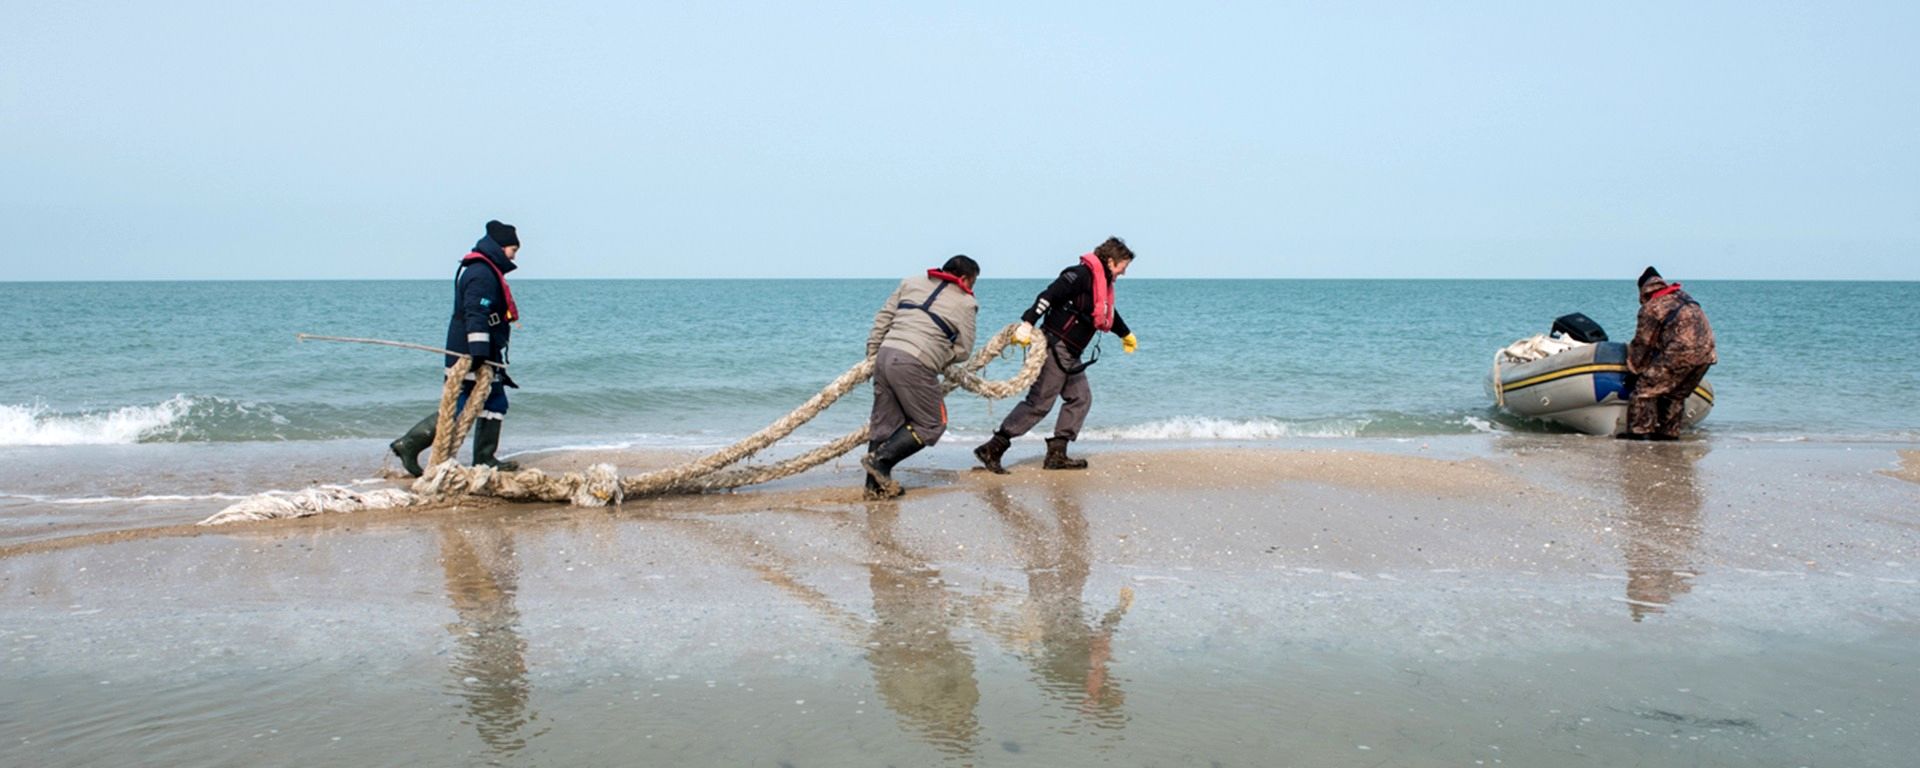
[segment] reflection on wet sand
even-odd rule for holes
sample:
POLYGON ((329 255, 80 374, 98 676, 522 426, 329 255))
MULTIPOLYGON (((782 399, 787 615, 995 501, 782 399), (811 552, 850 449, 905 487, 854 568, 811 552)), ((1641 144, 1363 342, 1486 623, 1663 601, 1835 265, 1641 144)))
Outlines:
POLYGON ((1029 589, 1017 620, 993 623, 992 632, 1018 649, 1034 669, 1041 687, 1051 696, 1070 704, 1080 717, 1100 728, 1120 728, 1125 724, 1124 697, 1117 680, 1108 673, 1113 636, 1132 601, 1132 591, 1123 588, 1117 604, 1090 625, 1082 597, 1091 570, 1087 521, 1076 498, 1056 487, 1048 499, 1058 522, 1057 531, 1017 502, 1004 487, 983 488, 983 498, 1006 525, 1023 562, 1029 589))
POLYGON ((1697 480, 1697 463, 1710 450, 1704 443, 1677 442, 1617 445, 1622 455, 1622 493, 1625 509, 1623 546, 1627 569, 1626 599, 1631 616, 1636 623, 1648 615, 1662 613, 1678 597, 1690 591, 1692 578, 1699 573, 1690 563, 1701 532, 1702 493, 1697 480))
POLYGON ((454 680, 450 687, 465 702, 470 724, 497 757, 510 756, 526 746, 525 727, 537 717, 528 711, 527 644, 518 632, 520 617, 515 604, 519 566, 512 535, 500 526, 462 527, 450 523, 440 526, 441 557, 447 593, 459 620, 448 626, 458 645, 450 666, 454 680))
POLYGON ((972 647, 957 634, 970 620, 1032 666, 1040 690, 1068 707, 1073 721, 1105 729, 1121 729, 1126 722, 1121 682, 1109 673, 1113 637, 1133 598, 1124 588, 1115 606, 1093 620, 1082 598, 1091 570, 1087 521, 1076 498, 1057 491, 1047 501, 1056 522, 1048 522, 1000 488, 985 489, 985 501, 1007 525, 1027 579, 1025 594, 1008 587, 971 598, 952 589, 925 555, 915 551, 901 536, 901 505, 890 501, 865 504, 871 619, 840 607, 830 595, 804 583, 791 568, 793 561, 761 538, 730 532, 703 520, 680 521, 685 529, 749 556, 745 564, 758 578, 798 601, 833 625, 861 634, 877 694, 906 730, 940 751, 957 756, 975 755, 984 741, 978 710, 983 698, 972 647), (1022 600, 1016 616, 997 615, 995 608, 1013 599, 1022 600))
POLYGON ((868 538, 874 553, 868 565, 875 620, 870 632, 868 657, 880 696, 892 711, 936 748, 955 754, 969 754, 981 740, 976 711, 981 695, 968 645, 953 638, 950 627, 955 623, 954 607, 937 571, 898 541, 894 533, 900 511, 895 503, 868 504, 868 538))

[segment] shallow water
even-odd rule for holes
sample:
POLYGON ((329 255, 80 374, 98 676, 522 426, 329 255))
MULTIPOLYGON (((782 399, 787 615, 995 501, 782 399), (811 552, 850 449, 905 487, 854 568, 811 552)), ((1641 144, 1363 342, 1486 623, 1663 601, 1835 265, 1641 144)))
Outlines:
MULTIPOLYGON (((1372 483, 1321 470, 1279 481, 1084 483, 1021 467, 1006 479, 921 470, 902 504, 858 504, 790 494, 666 500, 611 510, 474 509, 419 517, 341 518, 13 553, 0 559, 1 764, 58 766, 145 761, 158 764, 1195 765, 1909 765, 1920 665, 1920 533, 1910 517, 1920 485, 1890 477, 1900 446, 1835 444, 1639 445, 1575 438, 1514 436, 1375 445, 1416 481, 1372 483), (1510 487, 1467 489, 1490 470, 1512 478, 1510 487)), ((1114 472, 1155 456, 1095 455, 1114 472)))
MULTIPOLYGON (((433 408, 439 392, 436 356, 388 348, 293 341, 302 332, 442 343, 451 300, 445 282, 0 283, 0 300, 36 321, 0 344, 0 447, 129 444, 390 439, 433 408)), ((1125 355, 1108 342, 1104 361, 1091 369, 1097 399, 1087 438, 1124 441, 1428 436, 1543 427, 1494 417, 1483 389, 1491 353, 1515 339, 1545 331, 1558 314, 1585 311, 1621 340, 1631 336, 1635 307, 1630 281, 1219 281, 1128 279, 1121 283, 1120 307, 1143 341, 1139 354, 1125 355)), ((517 281, 527 321, 516 334, 509 450, 576 445, 681 445, 726 442, 779 417, 859 359, 872 313, 893 285, 881 280, 555 281, 517 281)), ((1834 436, 1909 439, 1920 433, 1920 354, 1909 340, 1915 283, 1689 282, 1712 319, 1723 359, 1711 375, 1722 397, 1704 429, 1721 436, 1834 436)), ((987 279, 979 286, 983 335, 1016 320, 1042 282, 987 279)), ((1006 411, 960 395, 949 404, 959 433, 984 436, 1006 411)), ((860 423, 865 402, 833 408, 801 437, 823 439, 860 423)))

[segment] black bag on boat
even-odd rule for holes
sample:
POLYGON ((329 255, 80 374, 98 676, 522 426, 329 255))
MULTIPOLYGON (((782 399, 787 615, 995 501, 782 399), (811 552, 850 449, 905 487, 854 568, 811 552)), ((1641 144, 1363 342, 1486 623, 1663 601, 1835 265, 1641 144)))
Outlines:
POLYGON ((1608 340, 1607 334, 1599 324, 1582 313, 1571 313, 1555 319, 1552 326, 1552 331, 1577 341, 1589 343, 1604 342, 1608 340))

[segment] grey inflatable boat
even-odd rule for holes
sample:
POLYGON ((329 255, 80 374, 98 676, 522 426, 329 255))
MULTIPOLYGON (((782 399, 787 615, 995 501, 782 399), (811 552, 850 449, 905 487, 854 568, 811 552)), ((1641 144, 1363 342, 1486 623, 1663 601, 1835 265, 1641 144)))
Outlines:
MULTIPOLYGON (((1628 397, 1625 343, 1607 341, 1603 330, 1582 315, 1570 315, 1557 320, 1551 333, 1519 340, 1495 353, 1487 390, 1497 406, 1514 415, 1555 423, 1590 435, 1608 436, 1624 431, 1628 397)), ((1685 402, 1686 427, 1692 428, 1708 415, 1715 403, 1712 385, 1703 380, 1685 402)))

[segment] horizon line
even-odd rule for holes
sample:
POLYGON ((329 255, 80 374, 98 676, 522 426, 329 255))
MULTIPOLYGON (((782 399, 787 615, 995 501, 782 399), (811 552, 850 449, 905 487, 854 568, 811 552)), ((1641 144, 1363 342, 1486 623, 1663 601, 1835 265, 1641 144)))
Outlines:
MULTIPOLYGON (((1387 282, 1398 281, 1421 282, 1594 282, 1633 281, 1634 275, 1617 277, 1335 277, 1209 276, 1143 276, 1127 278, 1128 283, 1154 281, 1307 281, 1387 282)), ((413 277, 236 277, 232 278, 159 277, 155 278, 60 278, 0 279, 0 284, 111 283, 262 283, 285 282, 444 282, 445 278, 413 277)), ((884 276, 760 277, 723 276, 709 277, 517 277, 513 282, 632 281, 686 282, 707 281, 765 281, 810 282, 863 280, 896 280, 901 278, 884 276)), ((1739 282, 1893 283, 1920 283, 1920 278, 1761 278, 1683 277, 1682 281, 1739 282)), ((982 281, 1011 280, 1046 280, 1052 275, 1007 277, 980 277, 982 281)))

